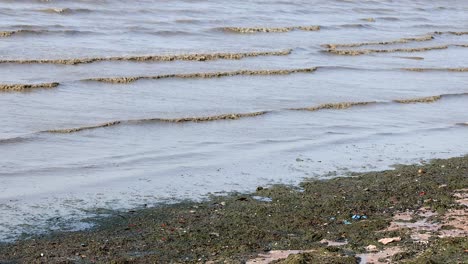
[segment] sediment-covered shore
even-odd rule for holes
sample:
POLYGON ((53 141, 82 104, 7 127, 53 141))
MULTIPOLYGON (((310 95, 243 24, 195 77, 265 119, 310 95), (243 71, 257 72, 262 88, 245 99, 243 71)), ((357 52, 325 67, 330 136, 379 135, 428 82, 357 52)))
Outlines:
POLYGON ((306 180, 299 186, 280 185, 257 188, 255 192, 248 194, 234 193, 227 196, 212 197, 202 202, 186 202, 114 213, 111 217, 96 220, 97 226, 90 230, 75 232, 57 233, 25 239, 0 246, 0 263, 263 263, 377 263, 381 262, 404 263, 462 263, 468 259, 468 224, 468 156, 436 161, 421 165, 398 166, 395 170, 355 174, 345 177, 326 180, 306 180))

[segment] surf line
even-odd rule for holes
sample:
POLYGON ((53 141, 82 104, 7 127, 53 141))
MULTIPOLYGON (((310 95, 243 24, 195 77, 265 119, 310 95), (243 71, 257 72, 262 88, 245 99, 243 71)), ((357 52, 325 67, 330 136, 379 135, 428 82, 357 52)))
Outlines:
POLYGON ((159 122, 162 123, 199 123, 226 120, 238 120, 244 118, 248 118, 262 116, 270 113, 284 111, 284 110, 297 111, 310 111, 333 110, 342 110, 354 107, 360 107, 372 105, 378 105, 395 103, 400 104, 430 103, 434 103, 445 97, 462 96, 468 96, 468 93, 461 93, 457 94, 445 94, 432 96, 403 99, 396 99, 389 101, 373 101, 349 102, 327 103, 309 107, 289 108, 277 110, 271 110, 246 113, 236 113, 207 116, 193 117, 171 118, 149 118, 129 120, 118 120, 94 125, 71 128, 55 129, 40 131, 40 133, 60 133, 64 134, 69 133, 73 133, 81 131, 115 126, 126 123, 127 124, 138 124, 159 122))

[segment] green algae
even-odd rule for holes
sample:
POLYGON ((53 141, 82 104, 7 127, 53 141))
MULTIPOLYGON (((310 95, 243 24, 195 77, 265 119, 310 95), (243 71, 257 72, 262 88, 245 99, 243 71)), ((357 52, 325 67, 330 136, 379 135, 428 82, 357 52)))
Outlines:
POLYGON ((243 263, 259 254, 275 250, 311 250, 315 251, 292 256, 280 263, 305 263, 314 260, 324 263, 356 263, 355 254, 365 252, 364 246, 374 244, 381 250, 386 247, 376 241, 381 238, 399 236, 402 240, 391 245, 403 247, 403 253, 395 254, 393 262, 427 263, 455 263, 466 254, 466 238, 432 239, 425 245, 414 243, 406 230, 384 231, 396 213, 426 207, 442 213, 457 206, 452 195, 454 191, 468 187, 468 156, 443 160, 435 160, 425 165, 400 166, 394 170, 356 174, 352 177, 345 177, 328 180, 308 180, 297 186, 278 185, 258 188, 256 192, 248 194, 234 193, 227 196, 214 196, 203 202, 188 202, 130 211, 126 213, 116 212, 114 216, 97 220, 98 227, 86 231, 63 233, 55 233, 0 246, 0 262, 39 263, 203 263, 209 261, 216 263, 243 263), (329 246, 319 241, 323 240, 347 242, 345 246, 329 246), (368 219, 352 220, 354 214, 365 215, 368 219), (271 202, 254 198, 258 196, 271 198, 271 202))

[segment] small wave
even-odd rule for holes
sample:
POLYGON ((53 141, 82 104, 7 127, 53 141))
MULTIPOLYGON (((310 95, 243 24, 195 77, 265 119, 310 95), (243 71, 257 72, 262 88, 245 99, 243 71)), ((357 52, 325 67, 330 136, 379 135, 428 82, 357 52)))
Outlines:
POLYGON ((34 35, 55 34, 67 34, 74 35, 79 34, 94 33, 90 31, 70 30, 55 30, 35 29, 19 29, 21 30, 5 31, 0 31, 0 37, 10 37, 18 35, 34 35))
MULTIPOLYGON (((186 123, 190 122, 195 123, 207 122, 225 120, 237 120, 243 118, 262 116, 274 112, 271 109, 266 111, 262 111, 246 113, 235 113, 210 116, 193 117, 171 118, 150 118, 127 120, 118 120, 94 125, 77 127, 73 128, 53 129, 37 132, 32 134, 42 133, 65 134, 78 132, 82 131, 115 126, 122 124, 139 124, 159 122, 162 123, 186 123)), ((291 108, 275 110, 276 113, 284 110, 303 111, 337 110, 345 110, 354 107, 389 104, 393 103, 400 104, 427 103, 433 103, 445 97, 450 97, 467 96, 468 93, 461 93, 457 94, 446 94, 424 97, 405 99, 397 99, 389 101, 373 101, 351 102, 328 103, 310 107, 291 108)))
POLYGON ((270 27, 272 28, 266 27, 224 27, 220 28, 221 30, 230 32, 241 33, 271 33, 288 32, 294 30, 312 31, 316 31, 320 30, 320 26, 292 26, 288 27, 270 27))
POLYGON ((446 32, 449 34, 461 36, 462 35, 467 35, 468 33, 468 31, 460 32, 448 31, 450 32, 446 32))
POLYGON ((14 144, 29 141, 33 139, 31 138, 35 133, 31 134, 30 134, 22 136, 17 136, 9 138, 0 138, 0 145, 9 144, 14 144))
MULTIPOLYGON (((343 50, 330 48, 325 51, 331 53, 338 55, 342 55, 355 56, 368 54, 373 53, 386 53, 407 52, 421 52, 433 50, 448 49, 449 45, 442 45, 440 46, 421 47, 415 48, 406 48, 384 49, 372 49, 350 50, 343 50)), ((456 46, 460 46, 458 45, 453 45, 456 46)))
POLYGON ((392 17, 386 16, 384 17, 378 17, 377 19, 381 20, 390 21, 397 21, 401 20, 397 17, 392 17))
POLYGON ((54 83, 50 83, 30 84, 0 84, 0 91, 24 91, 32 89, 43 88, 53 88, 59 86, 59 83, 57 82, 52 82, 54 83))
POLYGON ((123 122, 121 121, 112 121, 114 122, 110 122, 96 125, 79 127, 78 128, 60 129, 56 129, 43 131, 43 132, 54 133, 72 133, 85 130, 100 128, 118 125, 119 124, 123 122))
POLYGON ((459 36, 466 35, 468 34, 468 32, 464 31, 436 31, 432 33, 435 35, 440 35, 447 34, 459 36))
POLYGON ((340 55, 361 55, 371 53, 377 53, 400 52, 417 52, 430 50, 437 49, 445 49, 451 46, 465 47, 468 45, 462 44, 455 44, 439 46, 416 48, 407 48, 385 49, 361 49, 357 50, 353 49, 349 50, 343 49, 340 48, 351 48, 367 46, 379 46, 399 44, 404 44, 414 42, 421 42, 430 41, 434 39, 438 35, 448 34, 455 35, 459 36, 468 34, 468 32, 446 31, 436 31, 417 37, 411 37, 385 41, 366 42, 352 43, 326 44, 321 45, 326 49, 327 53, 328 52, 340 55))
POLYGON ((357 47, 373 45, 387 45, 398 44, 414 42, 418 42, 429 41, 434 39, 434 35, 432 34, 426 34, 426 35, 418 37, 402 38, 394 40, 387 41, 367 42, 356 43, 334 44, 327 44, 321 45, 324 47, 330 49, 334 49, 348 47, 357 47))
POLYGON ((113 83, 130 83, 142 79, 156 79, 179 78, 216 78, 229 76, 248 75, 284 75, 296 73, 300 73, 313 72, 318 68, 314 67, 314 68, 289 69, 273 70, 242 70, 226 72, 215 72, 199 73, 177 74, 172 74, 149 76, 141 76, 125 77, 103 78, 94 78, 83 80, 86 81, 93 81, 113 83))
POLYGON ((393 100, 394 102, 403 104, 420 103, 432 103, 437 101, 441 99, 442 97, 442 95, 436 95, 438 96, 421 97, 417 98, 405 99, 399 99, 393 100))
POLYGON ((20 30, 4 31, 0 31, 0 37, 11 37, 15 35, 19 35, 34 34, 40 34, 45 33, 50 31, 46 30, 25 29, 18 29, 20 30))
MULTIPOLYGON (((338 28, 371 28, 374 27, 368 24, 342 24, 344 25, 339 25, 338 28)), ((372 22, 374 21, 369 21, 372 22)))
POLYGON ((304 111, 302 110, 311 111, 316 111, 328 109, 336 109, 334 110, 346 109, 350 108, 354 106, 360 106, 373 104, 378 103, 375 101, 371 101, 367 102, 350 102, 330 103, 322 104, 317 106, 298 108, 291 108, 288 110, 304 111))
POLYGON ((102 57, 86 58, 64 59, 43 59, 21 60, 0 60, 0 63, 32 64, 63 64, 72 65, 106 61, 126 61, 141 62, 158 61, 163 62, 180 60, 185 61, 205 61, 222 59, 229 60, 237 60, 248 57, 267 56, 285 56, 290 54, 293 50, 289 49, 288 50, 270 51, 247 52, 233 53, 198 53, 190 54, 168 55, 153 55, 139 56, 117 57, 102 57))
POLYGON ((407 59, 416 60, 424 60, 424 57, 410 56, 400 56, 399 58, 407 59))
POLYGON ((89 9, 80 9, 62 8, 48 8, 46 9, 41 9, 38 11, 46 13, 63 14, 82 13, 88 13, 92 11, 89 9))
POLYGON ((286 110, 305 111, 315 111, 331 109, 334 110, 341 110, 351 108, 351 107, 362 106, 381 104, 397 103, 401 104, 424 103, 432 103, 437 101, 445 97, 451 97, 464 96, 468 95, 468 93, 461 93, 457 94, 446 94, 424 97, 413 98, 405 99, 396 99, 389 101, 374 101, 352 102, 348 102, 328 103, 310 107, 292 108, 286 110))
POLYGON ((158 118, 138 119, 134 120, 114 121, 106 123, 96 125, 80 127, 75 128, 57 129, 42 131, 48 133, 72 133, 87 130, 106 127, 115 126, 124 123, 145 123, 154 122, 173 123, 177 123, 196 122, 194 123, 202 122, 206 122, 222 120, 236 120, 242 118, 249 117, 253 117, 263 115, 269 113, 269 111, 260 111, 262 112, 242 113, 226 114, 213 116, 199 117, 170 118, 158 118))
POLYGON ((442 99, 443 98, 455 97, 466 96, 468 95, 468 93, 457 93, 453 94, 445 94, 430 96, 425 97, 421 97, 405 99, 397 99, 393 100, 393 102, 403 104, 422 103, 433 103, 442 99))
POLYGON ((466 67, 462 67, 460 68, 402 68, 403 70, 410 71, 420 72, 435 71, 440 71, 457 72, 468 72, 468 68, 466 67))
POLYGON ((144 33, 155 35, 164 36, 180 36, 178 35, 184 36, 191 35, 195 35, 195 33, 194 32, 178 30, 161 30, 157 31, 148 31, 144 33))
POLYGON ((18 32, 16 31, 0 31, 0 37, 9 37, 15 34, 16 33, 18 32))

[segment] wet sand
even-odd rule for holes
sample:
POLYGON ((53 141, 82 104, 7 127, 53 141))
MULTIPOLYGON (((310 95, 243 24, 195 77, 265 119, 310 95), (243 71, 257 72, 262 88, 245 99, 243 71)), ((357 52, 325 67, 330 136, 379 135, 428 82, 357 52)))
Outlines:
POLYGON ((467 259, 468 232, 466 225, 468 218, 468 156, 434 161, 426 164, 398 166, 394 169, 380 172, 354 173, 352 177, 336 178, 328 180, 306 180, 298 186, 279 185, 259 187, 253 193, 233 193, 226 196, 214 196, 202 202, 185 202, 148 208, 141 208, 123 212, 110 212, 111 217, 88 220, 97 224, 93 229, 76 232, 59 232, 42 236, 25 237, 14 243, 0 245, 0 263, 162 263, 272 263, 312 263, 384 263, 388 262, 435 263, 461 263, 467 259))

